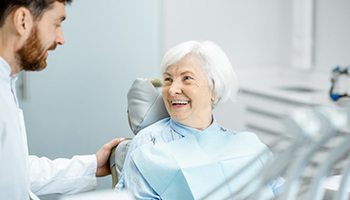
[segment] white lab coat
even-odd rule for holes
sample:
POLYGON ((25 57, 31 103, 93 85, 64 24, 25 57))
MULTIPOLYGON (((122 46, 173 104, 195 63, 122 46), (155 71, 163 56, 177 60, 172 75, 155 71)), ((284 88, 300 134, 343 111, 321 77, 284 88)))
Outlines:
POLYGON ((93 189, 96 185, 96 179, 95 175, 96 171, 97 163, 95 155, 75 156, 71 159, 62 159, 50 160, 44 157, 40 158, 33 156, 28 156, 27 139, 22 110, 19 108, 15 88, 16 76, 10 76, 11 68, 4 59, 0 57, 0 199, 23 200, 31 198, 38 199, 35 195, 40 195, 54 193, 74 193, 93 189))

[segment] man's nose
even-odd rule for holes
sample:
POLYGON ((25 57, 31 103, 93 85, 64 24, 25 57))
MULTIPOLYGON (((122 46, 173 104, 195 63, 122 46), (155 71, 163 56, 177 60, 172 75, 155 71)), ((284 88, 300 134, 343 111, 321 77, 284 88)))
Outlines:
POLYGON ((56 40, 55 39, 56 44, 63 45, 65 41, 64 38, 63 30, 60 28, 57 33, 56 40))

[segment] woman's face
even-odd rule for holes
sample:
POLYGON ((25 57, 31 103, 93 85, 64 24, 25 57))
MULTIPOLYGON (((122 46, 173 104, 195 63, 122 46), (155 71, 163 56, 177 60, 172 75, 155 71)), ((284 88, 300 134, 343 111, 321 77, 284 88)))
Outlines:
POLYGON ((188 55, 177 63, 169 66, 163 74, 163 81, 164 83, 162 93, 164 102, 167 110, 171 118, 185 125, 202 130, 206 128, 211 124, 212 118, 212 103, 214 99, 214 96, 210 87, 209 87, 207 75, 201 67, 201 64, 197 57, 188 55))

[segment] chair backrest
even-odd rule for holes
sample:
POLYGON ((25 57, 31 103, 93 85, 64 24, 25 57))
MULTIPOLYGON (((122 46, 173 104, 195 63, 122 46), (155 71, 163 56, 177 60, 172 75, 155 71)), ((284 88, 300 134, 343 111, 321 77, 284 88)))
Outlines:
MULTIPOLYGON (((164 105, 160 90, 161 85, 161 81, 157 79, 153 79, 137 78, 133 83, 127 94, 128 109, 127 110, 129 125, 132 131, 135 135, 142 129, 160 120, 169 116, 164 105)), ((131 139, 127 139, 118 145, 113 151, 110 157, 110 165, 112 176, 112 187, 114 188, 120 177, 121 172, 125 159, 127 152, 131 142, 131 139)))
POLYGON ((169 116, 164 105, 160 90, 161 85, 161 81, 157 79, 151 79, 138 78, 134 82, 129 90, 127 95, 128 105, 128 114, 129 124, 131 129, 135 135, 142 129, 159 120, 165 118, 169 116))

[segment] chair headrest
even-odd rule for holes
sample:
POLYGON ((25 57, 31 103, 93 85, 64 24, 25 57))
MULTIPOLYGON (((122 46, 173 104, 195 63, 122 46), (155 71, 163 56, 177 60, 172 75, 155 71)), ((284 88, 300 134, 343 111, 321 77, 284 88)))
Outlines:
POLYGON ((161 81, 157 79, 153 79, 137 78, 134 82, 129 90, 127 95, 128 107, 128 115, 129 125, 131 129, 135 135, 142 129, 156 122, 169 116, 165 107, 161 94, 160 90, 161 86, 161 81))

